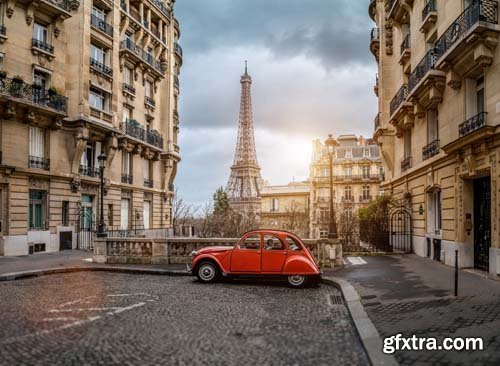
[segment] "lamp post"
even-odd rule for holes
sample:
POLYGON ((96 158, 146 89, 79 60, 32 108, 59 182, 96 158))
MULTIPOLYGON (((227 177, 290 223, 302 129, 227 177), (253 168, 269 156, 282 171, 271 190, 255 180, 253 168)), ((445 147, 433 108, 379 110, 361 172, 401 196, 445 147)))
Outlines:
POLYGON ((100 211, 98 228, 97 233, 97 237, 107 237, 107 233, 106 226, 104 222, 104 202, 103 204, 104 196, 104 173, 105 165, 107 157, 103 151, 98 157, 98 161, 100 174, 100 211))
POLYGON ((335 219, 335 215, 333 199, 333 156, 335 148, 338 144, 336 140, 335 140, 330 133, 328 138, 325 142, 328 151, 329 161, 329 169, 330 191, 330 211, 329 226, 328 239, 338 239, 337 228, 335 219))

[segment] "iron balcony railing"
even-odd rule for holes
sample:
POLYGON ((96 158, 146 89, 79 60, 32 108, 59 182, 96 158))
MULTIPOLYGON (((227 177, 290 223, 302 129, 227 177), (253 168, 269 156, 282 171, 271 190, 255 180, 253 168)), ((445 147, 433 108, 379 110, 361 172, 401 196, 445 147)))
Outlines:
POLYGON ((32 41, 32 46, 39 49, 51 54, 55 53, 54 52, 54 47, 48 43, 44 41, 40 40, 36 38, 33 38, 32 41))
POLYGON ((122 10, 127 11, 127 5, 125 1, 123 0, 120 1, 120 6, 122 10))
POLYGON ((440 149, 440 141, 437 139, 422 148, 422 156, 423 160, 426 160, 438 154, 440 149))
POLYGON ((5 25, 1 24, 3 25, 0 25, 0 34, 4 36, 6 35, 6 29, 5 25))
POLYGON ((365 196, 361 195, 360 197, 359 195, 359 202, 368 202, 372 200, 372 196, 369 195, 365 196))
POLYGON ((410 33, 408 33, 403 40, 400 47, 400 52, 402 55, 405 51, 410 49, 411 45, 411 37, 410 33))
POLYGON ((412 157, 410 156, 405 158, 401 161, 401 171, 404 172, 411 168, 412 164, 412 157))
POLYGON ((379 39, 379 28, 372 28, 370 36, 371 41, 375 41, 379 39))
POLYGON ((437 11, 436 5, 436 1, 434 0, 428 0, 422 11, 422 21, 425 20, 429 13, 437 11))
POLYGON ((157 6, 160 10, 166 17, 170 17, 170 12, 167 7, 166 7, 162 1, 158 0, 151 0, 153 4, 157 6))
POLYGON ((163 137, 162 136, 158 131, 154 130, 148 130, 146 133, 146 142, 149 144, 160 148, 163 149, 164 143, 163 137))
POLYGON ((404 84, 398 91, 391 101, 390 104, 390 115, 392 116, 401 105, 405 102, 406 98, 408 95, 408 85, 404 84))
POLYGON ((436 57, 433 49, 430 49, 421 61, 417 65, 411 74, 408 80, 408 93, 411 93, 418 84, 425 76, 430 70, 434 69, 436 62, 436 57))
POLYGON ((158 131, 154 130, 145 130, 139 123, 139 122, 133 119, 129 119, 124 122, 120 123, 120 128, 124 134, 145 142, 153 146, 163 149, 164 143, 163 137, 158 131))
POLYGON ((473 132, 478 130, 486 125, 487 116, 487 112, 482 112, 464 122, 459 125, 459 137, 463 137, 473 132))
POLYGON ((164 69, 160 61, 154 59, 153 55, 143 49, 139 46, 134 43, 131 39, 127 38, 121 41, 121 49, 126 49, 130 51, 145 62, 162 74, 164 73, 164 69))
POLYGON ((122 83, 122 90, 127 92, 135 96, 136 90, 132 85, 126 83, 122 83))
POLYGON ((496 1, 486 0, 474 0, 471 5, 467 7, 464 11, 448 28, 437 41, 435 47, 435 55, 438 60, 464 35, 475 25, 480 21, 494 24, 498 24, 498 4, 496 1))
POLYGON ((112 77, 113 73, 113 69, 96 60, 92 58, 90 58, 90 66, 94 69, 101 73, 102 73, 110 77, 112 77))
POLYGON ((183 51, 182 48, 179 43, 175 42, 174 45, 174 51, 180 55, 181 56, 183 55, 183 51))
POLYGON ((122 172, 121 181, 122 183, 129 184, 133 184, 133 176, 128 174, 123 174, 122 172))
POLYGON ((153 188, 153 181, 154 180, 145 178, 144 181, 144 186, 149 188, 153 188))
POLYGON ((82 175, 95 178, 99 178, 100 176, 100 169, 85 165, 80 165, 79 172, 82 175))
POLYGON ((11 97, 18 98, 42 107, 50 108, 59 112, 66 113, 67 111, 67 97, 58 94, 52 89, 47 90, 38 85, 25 84, 22 80, 14 78, 0 78, 0 94, 5 94, 11 97))
POLYGON ((177 75, 174 75, 174 85, 178 90, 180 85, 179 79, 177 75))
POLYGON ((91 24, 94 28, 99 30, 103 32, 111 37, 113 36, 113 27, 109 24, 92 14, 91 19, 91 24))
POLYGON ((74 1, 72 0, 47 0, 47 2, 60 8, 66 11, 66 12, 70 12, 72 7, 74 6, 74 1))
POLYGON ((341 200, 343 202, 354 202, 354 196, 343 196, 341 200))
POLYGON ((380 126, 380 113, 377 113, 377 114, 374 120, 374 125, 376 131, 380 126))
POLYGON ((28 162, 28 166, 31 168, 35 168, 39 169, 48 170, 50 169, 50 159, 42 157, 34 156, 30 155, 29 158, 28 162))
POLYGON ((153 107, 155 107, 155 101, 152 97, 148 96, 145 96, 145 103, 150 106, 153 107))

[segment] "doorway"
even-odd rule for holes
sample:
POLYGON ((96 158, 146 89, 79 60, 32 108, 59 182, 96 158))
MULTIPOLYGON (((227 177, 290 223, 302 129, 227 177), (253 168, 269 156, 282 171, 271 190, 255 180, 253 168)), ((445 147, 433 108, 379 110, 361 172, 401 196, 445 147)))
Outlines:
POLYGON ((491 245, 491 189, 490 176, 474 180, 473 186, 474 194, 474 267, 484 271, 489 271, 489 249, 491 245))

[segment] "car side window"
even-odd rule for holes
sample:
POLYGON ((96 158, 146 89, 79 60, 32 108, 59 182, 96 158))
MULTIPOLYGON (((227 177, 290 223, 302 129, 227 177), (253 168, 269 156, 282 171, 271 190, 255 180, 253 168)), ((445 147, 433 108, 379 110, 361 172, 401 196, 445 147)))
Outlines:
POLYGON ((288 245, 290 250, 293 251, 298 251, 302 250, 302 248, 301 244, 297 242, 294 238, 287 236, 286 239, 288 245))
POLYGON ((265 235, 264 236, 264 249, 267 250, 283 250, 284 246, 281 240, 277 237, 272 235, 267 234, 265 235))
POLYGON ((260 249, 260 234, 253 234, 245 239, 244 241, 240 243, 239 248, 245 250, 256 250, 260 249))

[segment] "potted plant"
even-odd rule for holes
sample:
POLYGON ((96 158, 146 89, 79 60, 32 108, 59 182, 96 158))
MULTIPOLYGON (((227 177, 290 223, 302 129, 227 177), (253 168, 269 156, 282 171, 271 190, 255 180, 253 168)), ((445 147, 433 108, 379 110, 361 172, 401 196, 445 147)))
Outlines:
POLYGON ((12 79, 12 82, 18 84, 23 84, 24 82, 24 81, 23 77, 19 75, 15 75, 12 79))
POLYGON ((0 70, 0 79, 5 79, 7 76, 7 71, 3 70, 0 70))
POLYGON ((21 97, 22 95, 24 81, 22 77, 22 76, 17 75, 12 78, 12 82, 9 88, 9 90, 10 94, 17 97, 21 97))
POLYGON ((58 94, 58 90, 54 87, 50 87, 48 90, 49 97, 50 96, 56 96, 58 94))

